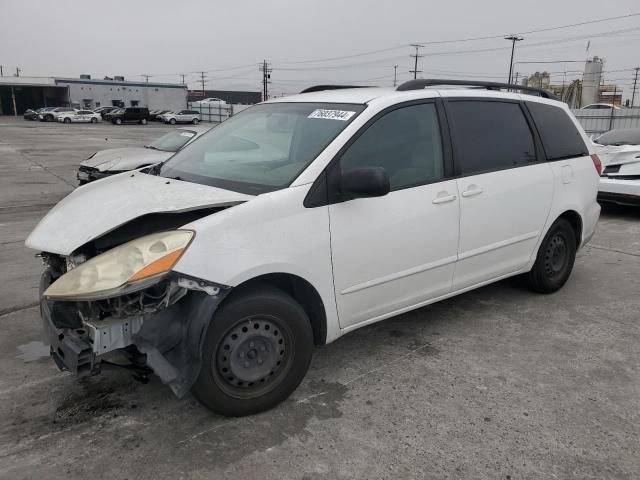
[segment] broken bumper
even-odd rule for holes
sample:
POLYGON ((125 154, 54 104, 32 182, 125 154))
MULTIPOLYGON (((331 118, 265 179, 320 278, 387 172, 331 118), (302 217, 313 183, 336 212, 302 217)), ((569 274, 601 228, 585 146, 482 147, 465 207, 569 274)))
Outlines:
MULTIPOLYGON (((176 303, 159 311, 133 316, 100 320, 83 320, 80 314, 79 302, 52 301, 41 298, 40 308, 44 331, 50 345, 51 356, 60 369, 81 377, 100 374, 101 365, 107 354, 133 347, 144 355, 146 365, 180 398, 189 391, 200 372, 203 337, 215 310, 226 294, 226 290, 219 290, 217 295, 210 295, 203 291, 191 291, 176 303)), ((41 295, 53 279, 48 269, 43 275, 40 287, 41 295)))

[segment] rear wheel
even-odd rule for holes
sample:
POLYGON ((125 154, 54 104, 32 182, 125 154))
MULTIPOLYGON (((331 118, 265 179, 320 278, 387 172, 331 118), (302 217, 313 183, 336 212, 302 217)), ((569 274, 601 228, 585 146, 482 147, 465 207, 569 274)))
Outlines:
POLYGON ((122 120, 120 118, 116 118, 113 122, 117 125, 121 125, 122 124, 122 120))
POLYGON ((71 123, 71 122, 70 118, 66 117, 68 118, 64 118, 63 122, 67 124, 71 123))
POLYGON ((195 126, 196 125, 199 123, 199 119, 197 118, 193 118, 192 122, 195 126))
POLYGON ((147 119, 144 118, 140 120, 140 122, 142 125, 146 125, 147 123, 147 119))
POLYGON ((171 118, 169 121, 169 122, 171 125, 175 125, 176 124, 176 120, 175 118, 171 118))
POLYGON ((573 228, 567 220, 560 218, 550 228, 540 246, 533 268, 526 276, 527 283, 531 289, 540 293, 551 293, 560 289, 567 281, 571 273, 575 260, 577 241, 573 228))
POLYGON ((97 118, 93 117, 95 118, 91 118, 91 123, 97 123, 98 119, 97 121, 97 118))
POLYGON ((311 360, 313 345, 313 338, 310 322, 303 308, 291 297, 279 289, 265 285, 247 291, 227 300, 216 313, 210 324, 205 337, 201 370, 192 391, 196 398, 209 409, 221 414, 231 416, 243 416, 269 409, 286 399, 297 387, 305 375, 311 360))

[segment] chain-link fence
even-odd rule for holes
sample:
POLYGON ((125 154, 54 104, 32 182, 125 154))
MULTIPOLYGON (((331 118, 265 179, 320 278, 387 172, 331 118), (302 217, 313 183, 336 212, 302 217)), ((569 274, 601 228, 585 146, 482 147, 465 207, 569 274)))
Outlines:
POLYGON ((220 123, 230 117, 251 106, 251 105, 230 104, 206 103, 190 102, 188 108, 192 110, 200 112, 201 122, 220 123))

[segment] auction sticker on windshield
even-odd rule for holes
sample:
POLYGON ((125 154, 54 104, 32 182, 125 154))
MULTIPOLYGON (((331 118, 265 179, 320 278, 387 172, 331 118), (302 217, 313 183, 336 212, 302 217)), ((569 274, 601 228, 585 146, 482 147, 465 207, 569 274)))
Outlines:
POLYGON ((356 113, 353 111, 331 110, 321 109, 316 109, 307 117, 310 118, 331 119, 334 120, 347 121, 356 113))

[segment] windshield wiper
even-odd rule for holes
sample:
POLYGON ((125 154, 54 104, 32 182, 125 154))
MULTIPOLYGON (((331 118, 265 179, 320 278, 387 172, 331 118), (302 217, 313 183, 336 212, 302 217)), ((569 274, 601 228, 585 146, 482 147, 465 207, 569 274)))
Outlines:
POLYGON ((156 150, 160 150, 156 147, 151 145, 145 145, 144 148, 152 149, 156 150))

